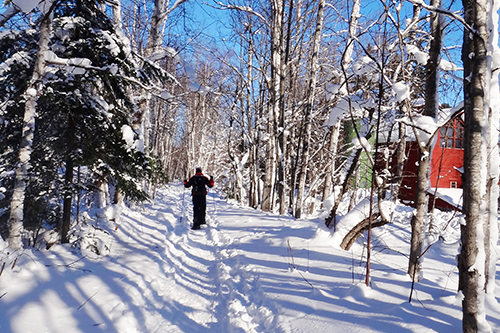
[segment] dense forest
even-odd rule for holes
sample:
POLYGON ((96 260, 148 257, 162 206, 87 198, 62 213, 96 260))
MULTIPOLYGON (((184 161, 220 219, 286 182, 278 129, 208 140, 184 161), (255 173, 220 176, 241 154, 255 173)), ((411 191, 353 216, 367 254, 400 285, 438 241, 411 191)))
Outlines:
POLYGON ((6 0, 0 19, 0 232, 13 251, 31 245, 44 230, 56 230, 62 243, 72 242, 72 228, 79 223, 80 209, 145 201, 155 196, 155 189, 163 184, 188 178, 199 166, 222 186, 227 198, 262 211, 304 217, 334 195, 326 226, 336 228, 338 204, 348 196, 356 206, 358 188, 367 188, 375 215, 367 221, 369 229, 375 223, 391 223, 381 203, 398 200, 408 139, 418 142, 418 168, 408 274, 418 283, 420 259, 425 252, 425 232, 433 219, 428 207, 430 153, 439 127, 461 112, 464 123, 463 211, 467 222, 462 227, 462 246, 459 258, 460 286, 463 293, 463 332, 476 332, 484 320, 481 304, 494 287, 498 222, 499 171, 498 132, 500 105, 498 79, 500 56, 498 46, 498 4, 491 0, 372 1, 282 0, 263 1, 245 0, 204 1, 184 0, 56 0, 34 1, 6 0))

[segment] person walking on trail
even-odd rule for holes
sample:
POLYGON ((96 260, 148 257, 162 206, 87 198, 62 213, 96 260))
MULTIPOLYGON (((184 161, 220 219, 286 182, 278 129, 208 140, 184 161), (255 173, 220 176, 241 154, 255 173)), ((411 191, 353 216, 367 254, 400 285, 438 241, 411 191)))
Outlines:
POLYGON ((209 179, 202 174, 202 170, 198 167, 196 170, 196 174, 188 180, 184 180, 184 184, 185 188, 192 187, 192 197, 194 209, 193 227, 191 228, 194 230, 200 229, 201 224, 206 224, 205 218, 206 214, 206 198, 207 190, 205 186, 212 188, 214 185, 214 180, 212 175, 209 179))

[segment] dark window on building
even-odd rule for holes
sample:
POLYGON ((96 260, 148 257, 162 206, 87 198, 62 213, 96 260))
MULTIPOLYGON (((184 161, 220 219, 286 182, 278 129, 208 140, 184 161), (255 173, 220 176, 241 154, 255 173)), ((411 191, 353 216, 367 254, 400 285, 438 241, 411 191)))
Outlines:
POLYGON ((464 129, 463 124, 460 120, 454 119, 440 129, 440 147, 445 148, 452 148, 463 149, 463 141, 464 129))

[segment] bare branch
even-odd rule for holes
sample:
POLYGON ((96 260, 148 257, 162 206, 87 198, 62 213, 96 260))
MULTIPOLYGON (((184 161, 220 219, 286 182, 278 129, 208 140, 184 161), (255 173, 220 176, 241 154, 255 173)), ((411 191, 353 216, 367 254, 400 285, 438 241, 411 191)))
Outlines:
POLYGON ((468 30, 473 33, 477 32, 467 23, 463 17, 459 15, 455 12, 447 10, 442 8, 429 5, 428 5, 422 0, 410 0, 408 1, 412 3, 415 5, 420 6, 425 9, 431 12, 434 12, 446 15, 458 21, 468 30))
POLYGON ((216 4, 220 7, 214 7, 218 9, 231 10, 236 10, 244 12, 246 12, 257 17, 265 24, 269 27, 270 25, 268 21, 264 16, 259 13, 254 11, 251 7, 244 6, 240 6, 229 4, 223 4, 221 1, 216 4))
POLYGON ((17 6, 12 6, 14 7, 9 7, 2 13, 0 13, 0 27, 4 25, 14 16, 21 11, 20 10, 17 6))

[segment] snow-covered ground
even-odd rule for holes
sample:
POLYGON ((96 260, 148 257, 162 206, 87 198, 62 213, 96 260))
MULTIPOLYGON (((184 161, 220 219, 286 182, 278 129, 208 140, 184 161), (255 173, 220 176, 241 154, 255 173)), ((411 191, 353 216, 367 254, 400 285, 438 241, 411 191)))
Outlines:
MULTIPOLYGON (((416 285, 409 304, 411 282, 406 274, 410 234, 409 229, 410 211, 400 206, 393 224, 374 230, 370 288, 364 286, 365 260, 366 252, 359 240, 350 251, 340 250, 331 231, 323 227, 321 216, 302 221, 228 204, 213 191, 208 198, 208 226, 196 231, 191 231, 192 209, 189 193, 178 183, 159 191, 154 202, 136 210, 124 209, 118 229, 114 231, 114 223, 92 217, 108 234, 92 227, 82 228, 82 232, 95 233, 94 243, 81 243, 96 246, 104 255, 57 244, 46 250, 27 249, 20 255, 9 254, 5 244, 1 243, 0 262, 5 265, 0 276, 0 332, 59 332, 63 333, 82 332, 324 332, 461 332, 461 302, 456 293, 458 278, 455 260, 458 248, 458 221, 454 219, 437 224, 443 239, 434 244, 425 255, 423 280, 416 285)), ((500 310, 494 301, 488 304, 488 320, 495 332, 500 332, 500 310)))

